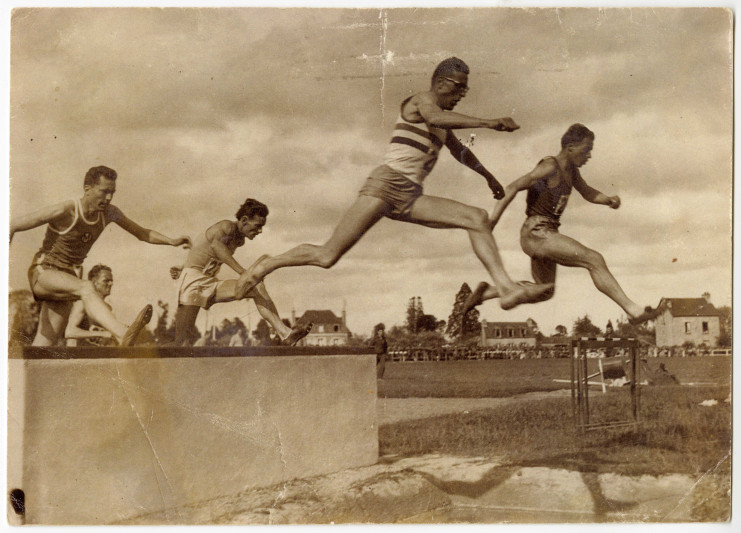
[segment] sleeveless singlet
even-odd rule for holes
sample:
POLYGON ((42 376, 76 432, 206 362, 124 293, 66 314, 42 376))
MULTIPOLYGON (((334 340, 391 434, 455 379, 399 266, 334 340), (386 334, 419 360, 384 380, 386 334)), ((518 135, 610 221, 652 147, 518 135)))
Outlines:
MULTIPOLYGON (((215 257, 211 250, 211 246, 206 237, 206 232, 203 232, 194 239, 192 247, 188 255, 184 268, 193 268, 201 271, 204 275, 211 276, 216 276, 223 263, 215 257)), ((233 253, 236 248, 243 245, 245 241, 245 237, 239 231, 236 224, 228 237, 228 242, 226 244, 233 253)))
POLYGON ((113 206, 109 205, 106 212, 98 212, 95 220, 90 221, 85 219, 79 198, 75 203, 74 219, 70 226, 63 230, 57 230, 49 224, 41 247, 36 255, 44 258, 42 263, 65 269, 73 267, 80 267, 94 243, 102 233, 110 219, 111 210, 113 206))
POLYGON ((547 183, 548 181, 547 177, 539 179, 527 190, 526 214, 528 217, 533 216, 544 216, 556 222, 558 222, 566 207, 571 192, 573 188, 573 181, 578 177, 578 170, 574 169, 572 176, 572 184, 568 183, 563 179, 564 170, 560 166, 555 157, 546 157, 539 164, 548 159, 554 159, 559 170, 559 183, 554 188, 549 188, 547 183))
POLYGON ((403 118, 403 106, 413 97, 408 97, 401 105, 401 110, 393 131, 393 135, 385 155, 383 163, 411 181, 420 185, 433 168, 437 160, 440 149, 443 145, 447 130, 430 127, 423 121, 413 123, 403 118), (440 139, 439 134, 434 132, 441 132, 444 138, 440 139))

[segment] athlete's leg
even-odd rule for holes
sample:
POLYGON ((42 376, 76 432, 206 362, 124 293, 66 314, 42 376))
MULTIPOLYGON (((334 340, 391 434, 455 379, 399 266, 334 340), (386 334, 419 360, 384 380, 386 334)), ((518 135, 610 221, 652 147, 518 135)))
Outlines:
POLYGON ((117 341, 122 342, 127 333, 131 328, 140 329, 140 324, 134 323, 128 328, 116 319, 111 310, 96 291, 89 280, 82 280, 66 272, 49 269, 39 274, 34 290, 35 294, 41 299, 58 300, 71 300, 78 298, 82 301, 86 312, 92 320, 113 334, 117 341))
POLYGON ((632 320, 645 315, 645 308, 632 301, 625 293, 609 270, 602 255, 596 251, 586 247, 574 239, 564 235, 555 233, 542 242, 538 250, 538 255, 564 266, 584 268, 588 270, 596 288, 616 302, 632 320))
POLYGON ((514 282, 505 271, 497 246, 488 224, 488 216, 486 211, 453 200, 423 195, 414 203, 407 221, 435 228, 459 228, 467 230, 474 251, 489 273, 496 284, 502 309, 510 309, 520 304, 534 301, 551 288, 546 285, 520 285, 514 282))
POLYGON ((64 337, 64 333, 72 306, 73 301, 43 301, 41 304, 38 327, 32 345, 35 346, 56 346, 64 337))
POLYGON ((178 346, 183 346, 191 344, 191 332, 195 325, 198 314, 200 310, 200 306, 179 304, 175 316, 175 344, 178 346))
POLYGON ((390 205, 378 198, 369 196, 361 195, 349 209, 340 221, 329 240, 323 245, 302 244, 278 256, 265 258, 252 265, 239 279, 237 285, 237 295, 241 296, 245 294, 267 275, 282 267, 309 265, 325 268, 330 268, 379 220, 390 210, 390 205))

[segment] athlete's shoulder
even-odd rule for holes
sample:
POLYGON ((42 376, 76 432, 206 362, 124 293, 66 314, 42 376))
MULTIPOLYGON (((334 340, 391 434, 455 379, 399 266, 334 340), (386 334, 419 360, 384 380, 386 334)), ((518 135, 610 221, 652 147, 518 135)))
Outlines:
POLYGON ((209 241, 215 238, 221 238, 231 233, 236 225, 236 222, 228 220, 222 220, 210 226, 205 232, 206 237, 209 241))
POLYGON ((111 222, 116 222, 122 220, 124 217, 123 213, 117 206, 113 204, 108 204, 103 212, 106 223, 111 222))

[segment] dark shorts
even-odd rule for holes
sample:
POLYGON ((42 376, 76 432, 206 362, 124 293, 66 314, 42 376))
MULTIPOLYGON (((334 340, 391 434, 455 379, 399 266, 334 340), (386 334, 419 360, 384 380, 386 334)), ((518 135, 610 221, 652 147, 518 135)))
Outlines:
MULTIPOLYGON (((62 266, 50 263, 47 259, 45 254, 37 253, 34 257, 32 263, 27 272, 30 288, 35 300, 40 302, 48 298, 41 298, 37 296, 35 289, 38 279, 42 272, 49 270, 53 270, 65 272, 82 280, 82 266, 62 266)), ((79 298, 70 295, 69 300, 75 300, 79 298)), ((54 300, 60 300, 55 298, 54 300)))
POLYGON ((387 217, 398 220, 408 220, 414 202, 423 194, 422 186, 411 181, 386 165, 381 165, 373 170, 358 194, 379 198, 391 206, 392 210, 387 217))
POLYGON ((558 228, 560 223, 548 217, 538 215, 528 217, 525 221, 521 229, 520 241, 522 249, 526 254, 532 258, 539 258, 539 250, 543 243, 553 235, 558 234, 558 228))

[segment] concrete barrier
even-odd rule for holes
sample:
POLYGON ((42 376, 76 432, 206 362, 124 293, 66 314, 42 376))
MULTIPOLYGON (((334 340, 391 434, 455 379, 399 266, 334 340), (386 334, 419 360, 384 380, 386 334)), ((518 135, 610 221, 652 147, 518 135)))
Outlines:
POLYGON ((8 480, 8 514, 10 523, 45 524, 109 524, 152 511, 166 517, 165 523, 183 523, 175 508, 252 488, 376 463, 378 455, 376 408, 375 356, 365 350, 342 348, 204 348, 188 349, 139 347, 135 348, 29 348, 9 355, 8 480), (19 509, 18 495, 25 497, 25 509, 19 509))

